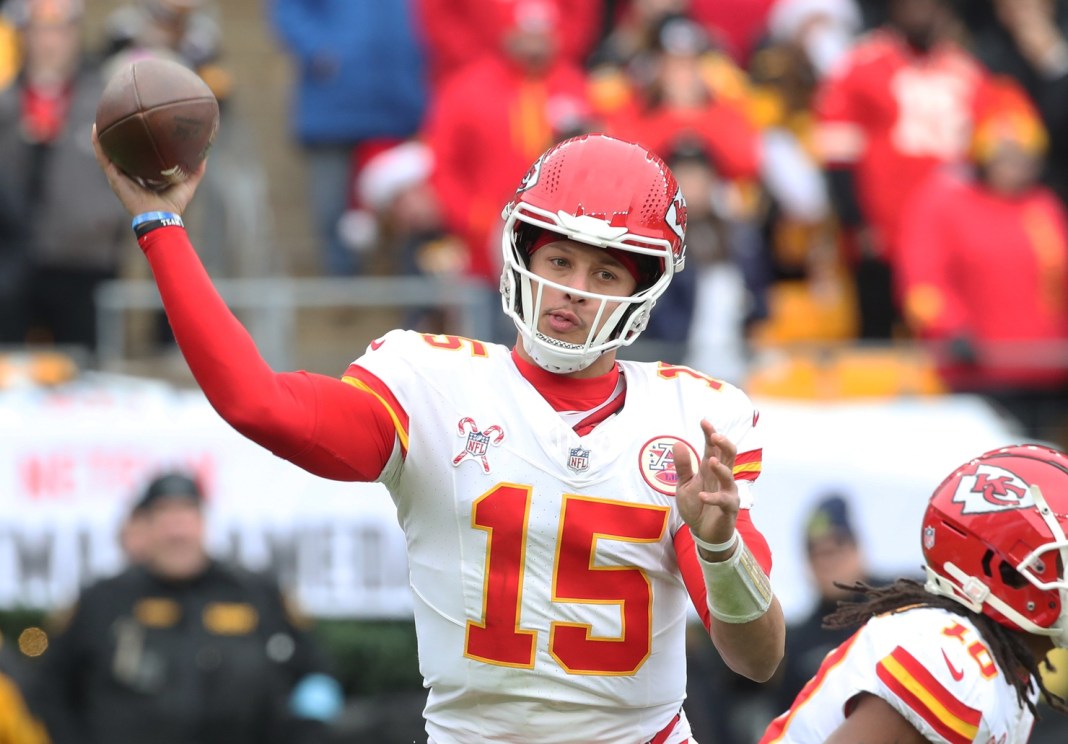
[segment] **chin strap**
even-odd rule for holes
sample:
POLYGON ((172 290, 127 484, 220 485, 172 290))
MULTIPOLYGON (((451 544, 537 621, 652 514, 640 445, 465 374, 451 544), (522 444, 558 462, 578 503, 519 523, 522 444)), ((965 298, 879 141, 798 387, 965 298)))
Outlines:
POLYGON ((926 567, 927 581, 924 588, 930 593, 950 598, 963 605, 972 612, 981 613, 985 602, 989 596, 990 590, 983 582, 969 575, 951 562, 946 562, 941 569, 954 578, 955 582, 937 573, 930 566, 926 567))
POLYGON ((533 361, 544 370, 557 374, 567 374, 583 370, 591 365, 598 358, 599 354, 587 354, 583 355, 575 354, 555 353, 552 347, 552 340, 535 331, 542 341, 536 340, 529 330, 524 327, 520 327, 524 348, 533 361))

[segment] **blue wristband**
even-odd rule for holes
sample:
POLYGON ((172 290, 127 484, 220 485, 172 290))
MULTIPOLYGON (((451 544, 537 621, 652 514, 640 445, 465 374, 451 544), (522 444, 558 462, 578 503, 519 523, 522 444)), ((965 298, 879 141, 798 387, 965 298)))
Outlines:
POLYGON ((149 232, 158 228, 170 226, 185 227, 180 215, 169 212, 155 211, 142 213, 134 217, 131 224, 137 238, 140 238, 149 232))

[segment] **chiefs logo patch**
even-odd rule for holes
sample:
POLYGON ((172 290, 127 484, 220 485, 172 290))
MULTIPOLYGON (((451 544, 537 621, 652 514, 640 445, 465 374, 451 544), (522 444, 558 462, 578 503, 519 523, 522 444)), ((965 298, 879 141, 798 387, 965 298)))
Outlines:
POLYGON ((675 442, 681 442, 686 445, 696 459, 698 455, 691 445, 678 437, 670 436, 660 436, 649 441, 641 449, 639 455, 639 468, 646 483, 655 490, 667 496, 674 496, 678 480, 672 449, 675 442))
POLYGON ((680 187, 676 193, 669 207, 665 216, 665 220, 670 229, 678 236, 680 240, 684 239, 684 235, 687 222, 687 206, 680 187))
POLYGON ((989 513, 1034 507, 1034 502, 1028 484, 1017 475, 1008 470, 985 464, 980 464, 974 474, 966 474, 962 476, 953 497, 952 501, 963 505, 962 514, 989 513))
POLYGON ((542 164, 542 158, 540 158, 533 163, 524 176, 516 192, 520 193, 530 189, 536 185, 540 178, 540 172, 542 164))

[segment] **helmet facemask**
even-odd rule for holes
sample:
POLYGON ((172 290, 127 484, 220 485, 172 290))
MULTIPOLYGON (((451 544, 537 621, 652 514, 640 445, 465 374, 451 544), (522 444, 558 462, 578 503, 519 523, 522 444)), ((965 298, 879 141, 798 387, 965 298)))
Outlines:
POLYGON ((1052 509, 1037 485, 1031 485, 1030 490, 1037 509, 1050 530, 1053 540, 1031 551, 1017 566, 1017 571, 1036 588, 1045 592, 1058 592, 1060 600, 1060 613, 1058 618, 1050 627, 1031 631, 1032 632, 1050 636, 1055 646, 1059 648, 1068 648, 1068 574, 1068 539, 1057 515, 1052 509), (1053 573, 1052 579, 1044 579, 1042 575, 1053 573))
POLYGON ((668 286, 675 271, 682 268, 675 263, 671 245, 666 241, 629 234, 625 228, 616 228, 595 217, 570 215, 565 212, 554 214, 529 204, 517 203, 505 212, 506 222, 502 237, 504 264, 501 283, 502 305, 505 313, 516 323, 526 352, 540 367, 554 373, 565 374, 586 369, 604 353, 633 343, 647 325, 650 311, 668 286), (628 296, 615 296, 577 290, 534 274, 529 268, 530 235, 538 233, 536 227, 564 238, 607 249, 616 249, 636 254, 639 265, 655 261, 658 268, 650 278, 642 277, 634 293, 628 296), (583 344, 564 342, 541 333, 537 326, 542 314, 542 300, 547 286, 600 304, 586 340, 583 344))

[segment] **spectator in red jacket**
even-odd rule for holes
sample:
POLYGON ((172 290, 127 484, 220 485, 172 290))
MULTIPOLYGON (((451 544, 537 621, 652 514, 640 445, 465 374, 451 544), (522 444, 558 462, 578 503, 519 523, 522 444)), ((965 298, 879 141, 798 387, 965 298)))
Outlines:
POLYGON ((901 206, 911 189, 939 165, 960 159, 967 151, 974 98, 988 74, 976 59, 952 39, 957 22, 949 0, 888 0, 888 21, 857 43, 820 87, 815 106, 819 122, 814 143, 827 171, 831 194, 840 223, 858 244, 854 268, 860 301, 861 337, 889 338, 898 322, 891 290, 901 206))
POLYGON ((919 336, 940 342, 942 374, 953 390, 985 393, 1002 403, 1022 421, 1031 436, 1050 437, 1050 428, 1068 423, 1068 281, 1068 212, 1052 191, 1038 182, 1047 136, 1032 104, 1015 84, 999 81, 981 98, 972 150, 974 169, 938 172, 917 189, 903 214, 899 261, 901 291, 908 321, 919 336))
POLYGON ((499 257, 500 204, 506 203, 532 161, 555 141, 585 129, 588 109, 586 77, 583 70, 558 54, 559 30, 564 22, 554 0, 523 0, 513 3, 503 42, 504 55, 487 55, 462 69, 444 85, 432 103, 424 136, 436 163, 431 182, 440 198, 447 226, 465 241, 469 250, 468 272, 495 287, 500 277, 499 257))
MULTIPOLYGON (((437 87, 458 70, 487 53, 499 54, 505 36, 517 9, 526 0, 418 0, 418 12, 427 49, 431 83, 437 87)), ((559 55, 573 64, 583 64, 596 41, 602 20, 602 3, 589 0, 570 2, 566 0, 549 0, 561 20, 558 30, 559 55)))

